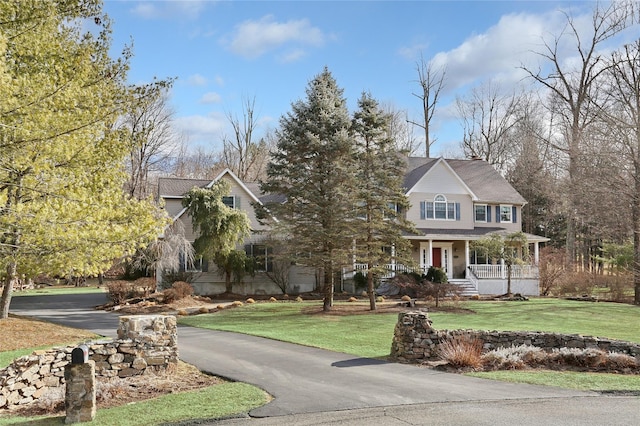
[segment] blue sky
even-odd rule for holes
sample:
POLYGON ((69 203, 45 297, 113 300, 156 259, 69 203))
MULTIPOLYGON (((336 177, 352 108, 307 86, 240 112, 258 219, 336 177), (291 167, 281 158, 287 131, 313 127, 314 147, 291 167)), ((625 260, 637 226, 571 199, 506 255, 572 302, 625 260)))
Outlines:
POLYGON ((569 1, 233 1, 127 1, 105 0, 104 10, 113 20, 113 46, 116 52, 132 40, 134 53, 129 78, 131 83, 149 82, 153 78, 178 77, 170 96, 175 114, 175 125, 186 137, 190 146, 215 151, 220 149, 223 135, 231 135, 226 113, 242 117, 243 100, 255 98, 255 111, 260 121, 259 134, 277 126, 279 118, 290 110, 291 103, 304 98, 308 82, 326 66, 335 77, 353 111, 361 93, 366 90, 382 103, 407 112, 412 120, 420 117, 420 100, 412 94, 418 92, 416 63, 421 56, 447 68, 446 86, 433 123, 436 140, 431 156, 454 156, 461 137, 461 126, 455 115, 455 97, 486 81, 495 81, 505 88, 527 83, 519 65, 535 66, 539 58, 532 51, 540 51, 543 38, 549 40, 563 28, 565 20, 560 10, 568 11, 588 28, 593 2, 569 1))

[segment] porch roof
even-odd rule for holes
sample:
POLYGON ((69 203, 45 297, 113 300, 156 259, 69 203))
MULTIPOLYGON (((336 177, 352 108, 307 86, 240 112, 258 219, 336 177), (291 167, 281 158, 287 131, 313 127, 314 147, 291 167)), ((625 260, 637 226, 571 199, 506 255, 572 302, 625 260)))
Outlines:
MULTIPOLYGON (((490 234, 496 234, 507 235, 513 233, 503 228, 493 227, 476 227, 472 229, 447 229, 425 228, 418 228, 418 234, 405 234, 405 238, 412 240, 423 240, 427 239, 456 241, 477 240, 490 234)), ((531 234, 525 233, 528 242, 545 242, 549 241, 549 238, 531 234)))

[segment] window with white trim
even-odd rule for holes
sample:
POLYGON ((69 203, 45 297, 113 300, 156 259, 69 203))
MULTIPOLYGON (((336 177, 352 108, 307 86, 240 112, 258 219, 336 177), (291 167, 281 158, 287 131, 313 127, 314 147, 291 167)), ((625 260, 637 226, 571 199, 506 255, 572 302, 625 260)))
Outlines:
POLYGON ((452 202, 448 202, 446 196, 439 194, 434 197, 433 201, 424 201, 420 203, 420 215, 421 219, 450 220, 460 220, 460 203, 452 202))
POLYGON ((271 249, 263 244, 247 244, 245 247, 245 252, 249 257, 253 257, 255 264, 255 270, 265 272, 263 271, 271 272, 273 269, 271 249))
POLYGON ((475 212, 475 222, 488 222, 487 212, 488 208, 486 204, 477 204, 474 206, 475 212))
POLYGON ((512 206, 510 205, 500 205, 500 222, 512 222, 512 206))
POLYGON ((230 208, 234 209, 235 207, 235 197, 233 196, 223 196, 222 199, 223 204, 230 208))

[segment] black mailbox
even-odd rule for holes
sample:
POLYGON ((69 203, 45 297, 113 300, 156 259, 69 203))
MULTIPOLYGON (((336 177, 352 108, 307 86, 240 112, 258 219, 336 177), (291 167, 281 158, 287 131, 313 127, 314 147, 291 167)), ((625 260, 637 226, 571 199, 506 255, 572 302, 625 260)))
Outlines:
POLYGON ((88 360, 88 347, 85 345, 80 345, 80 346, 72 350, 71 355, 71 363, 74 364, 83 364, 87 362, 88 360))

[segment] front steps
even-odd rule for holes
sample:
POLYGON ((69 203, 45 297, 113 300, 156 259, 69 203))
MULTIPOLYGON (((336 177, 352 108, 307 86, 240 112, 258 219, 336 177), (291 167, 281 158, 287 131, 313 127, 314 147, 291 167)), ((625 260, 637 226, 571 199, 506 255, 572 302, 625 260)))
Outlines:
POLYGON ((460 291, 460 296, 468 297, 475 296, 479 295, 477 288, 468 280, 464 279, 449 279, 449 284, 457 285, 460 291))

